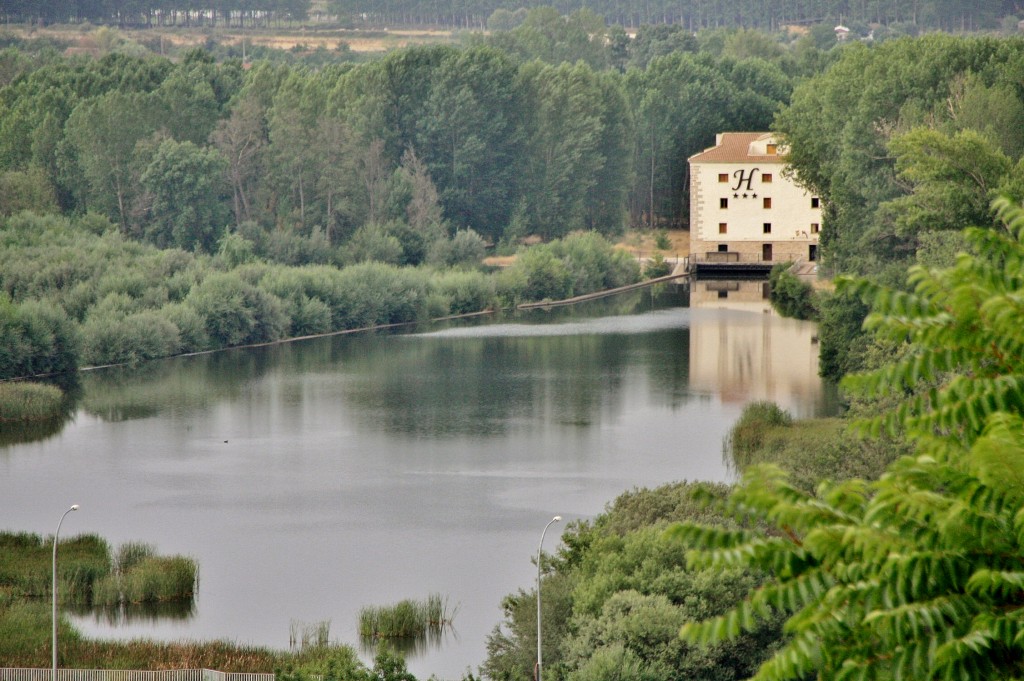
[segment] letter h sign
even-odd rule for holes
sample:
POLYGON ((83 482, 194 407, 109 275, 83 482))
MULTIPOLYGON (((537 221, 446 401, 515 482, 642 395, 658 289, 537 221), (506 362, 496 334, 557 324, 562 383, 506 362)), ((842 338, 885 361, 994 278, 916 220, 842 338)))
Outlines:
POLYGON ((733 173, 733 177, 737 179, 737 185, 731 189, 734 191, 738 191, 745 185, 745 191, 752 191, 751 183, 755 172, 759 172, 759 168, 752 168, 750 171, 748 176, 743 169, 737 170, 733 173))

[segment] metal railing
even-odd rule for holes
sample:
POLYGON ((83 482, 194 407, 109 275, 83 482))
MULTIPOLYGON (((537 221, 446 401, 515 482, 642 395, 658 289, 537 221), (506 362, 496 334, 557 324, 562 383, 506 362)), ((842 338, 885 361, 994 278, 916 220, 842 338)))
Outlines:
MULTIPOLYGON (((206 669, 165 670, 159 671, 57 669, 55 681, 275 681, 275 675, 271 673, 229 673, 206 669)), ((0 681, 51 681, 52 669, 19 668, 0 668, 0 681)))
POLYGON ((721 251, 710 251, 702 253, 694 253, 689 256, 689 263, 693 265, 716 264, 759 264, 770 265, 775 264, 781 261, 776 259, 765 259, 763 254, 759 253, 744 253, 733 251, 719 252, 721 251))

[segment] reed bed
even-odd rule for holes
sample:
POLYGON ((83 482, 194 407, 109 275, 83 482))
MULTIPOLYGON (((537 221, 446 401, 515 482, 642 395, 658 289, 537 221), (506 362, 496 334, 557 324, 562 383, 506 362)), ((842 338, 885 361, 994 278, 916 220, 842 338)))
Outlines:
POLYGON ((0 422, 20 422, 41 421, 58 418, 62 415, 64 394, 59 388, 46 384, 30 382, 14 382, 12 383, 0 383, 0 422))
POLYGON ((365 639, 413 639, 426 637, 431 634, 439 634, 452 624, 456 609, 448 607, 447 599, 438 594, 431 594, 423 601, 407 599, 390 606, 370 606, 362 608, 359 613, 359 634, 365 639))
MULTIPOLYGON (((224 640, 167 642, 141 639, 126 641, 93 640, 85 638, 62 617, 60 621, 60 666, 84 669, 125 669, 156 670, 205 668, 228 672, 269 673, 288 667, 303 669, 322 674, 332 660, 346 668, 358 665, 358 659, 352 647, 341 645, 315 646, 292 652, 241 644, 224 640)), ((51 663, 50 634, 51 630, 50 607, 46 602, 21 599, 6 606, 0 606, 0 664, 11 667, 48 668, 51 663)))
MULTIPOLYGON (((29 533, 0 532, 0 583, 15 597, 49 597, 52 586, 52 538, 29 533)), ((91 594, 93 583, 110 572, 110 550, 107 542, 97 535, 85 534, 61 540, 58 546, 58 570, 59 592, 62 601, 73 602, 87 602, 91 594)))
POLYGON ((127 570, 119 570, 97 581, 92 599, 95 605, 109 606, 121 603, 147 603, 191 599, 194 594, 198 578, 198 565, 193 559, 180 556, 163 557, 151 555, 142 557, 134 556, 127 570))

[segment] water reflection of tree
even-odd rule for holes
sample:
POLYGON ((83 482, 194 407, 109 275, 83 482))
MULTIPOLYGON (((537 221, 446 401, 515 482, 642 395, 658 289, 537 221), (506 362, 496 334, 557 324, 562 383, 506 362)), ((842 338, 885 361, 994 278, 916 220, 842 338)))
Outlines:
MULTIPOLYGON (((183 413, 204 410, 219 402, 239 399, 250 385, 272 372, 289 376, 341 374, 339 409, 353 404, 376 426, 395 432, 414 434, 498 433, 541 417, 566 425, 587 425, 600 420, 603 410, 617 411, 623 373, 642 342, 630 337, 602 334, 528 338, 487 338, 406 342, 387 332, 369 332, 152 362, 135 368, 111 368, 83 374, 83 409, 109 422, 146 418, 168 411, 183 413)), ((516 322, 549 324, 605 316, 632 314, 680 304, 679 289, 640 290, 592 303, 515 316, 516 322)), ((646 360, 651 384, 675 406, 685 399, 688 374, 685 329, 658 343, 646 360)), ((304 398, 300 381, 281 386, 289 402, 298 403, 304 398)), ((462 326, 493 323, 493 317, 456 323, 462 326)), ((436 330, 438 325, 428 325, 416 330, 436 330)), ((60 423, 47 433, 59 432, 60 423)))
POLYGON ((259 379, 276 363, 274 348, 263 348, 256 350, 235 350, 147 363, 134 368, 116 367, 83 373, 84 398, 81 405, 86 412, 108 421, 124 421, 150 417, 167 410, 187 411, 204 409, 222 400, 238 398, 247 382, 259 379))
POLYGON ((685 399, 688 353, 685 329, 638 336, 629 334, 585 334, 564 336, 396 339, 386 347, 386 357, 369 354, 361 359, 367 366, 354 368, 345 393, 347 409, 358 408, 365 423, 394 432, 415 435, 493 435, 513 430, 519 425, 532 428, 539 420, 569 426, 589 426, 622 409, 625 374, 640 360, 654 389, 675 405, 685 399))

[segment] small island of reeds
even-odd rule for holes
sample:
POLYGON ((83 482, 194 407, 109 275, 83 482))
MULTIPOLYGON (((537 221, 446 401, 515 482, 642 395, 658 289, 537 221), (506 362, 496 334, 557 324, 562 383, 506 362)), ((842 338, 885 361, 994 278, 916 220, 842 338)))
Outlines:
POLYGON ((31 382, 0 382, 0 423, 7 422, 20 423, 42 421, 59 417, 62 413, 63 393, 59 388, 46 384, 31 382))
POLYGON ((431 594, 422 601, 407 599, 390 606, 370 606, 362 608, 359 613, 359 634, 365 640, 387 639, 392 640, 410 640, 427 638, 435 635, 439 635, 452 625, 456 609, 449 607, 447 599, 438 594, 431 594))
MULTIPOLYGON (((105 540, 93 533, 59 540, 58 548, 58 590, 61 603, 81 605, 106 606, 128 603, 160 602, 192 599, 198 577, 198 566, 193 559, 181 556, 158 556, 153 545, 138 543, 125 543, 114 554, 105 540)), ((0 532, 0 584, 5 585, 5 595, 12 599, 30 599, 48 597, 51 593, 52 538, 30 533, 0 532)))

